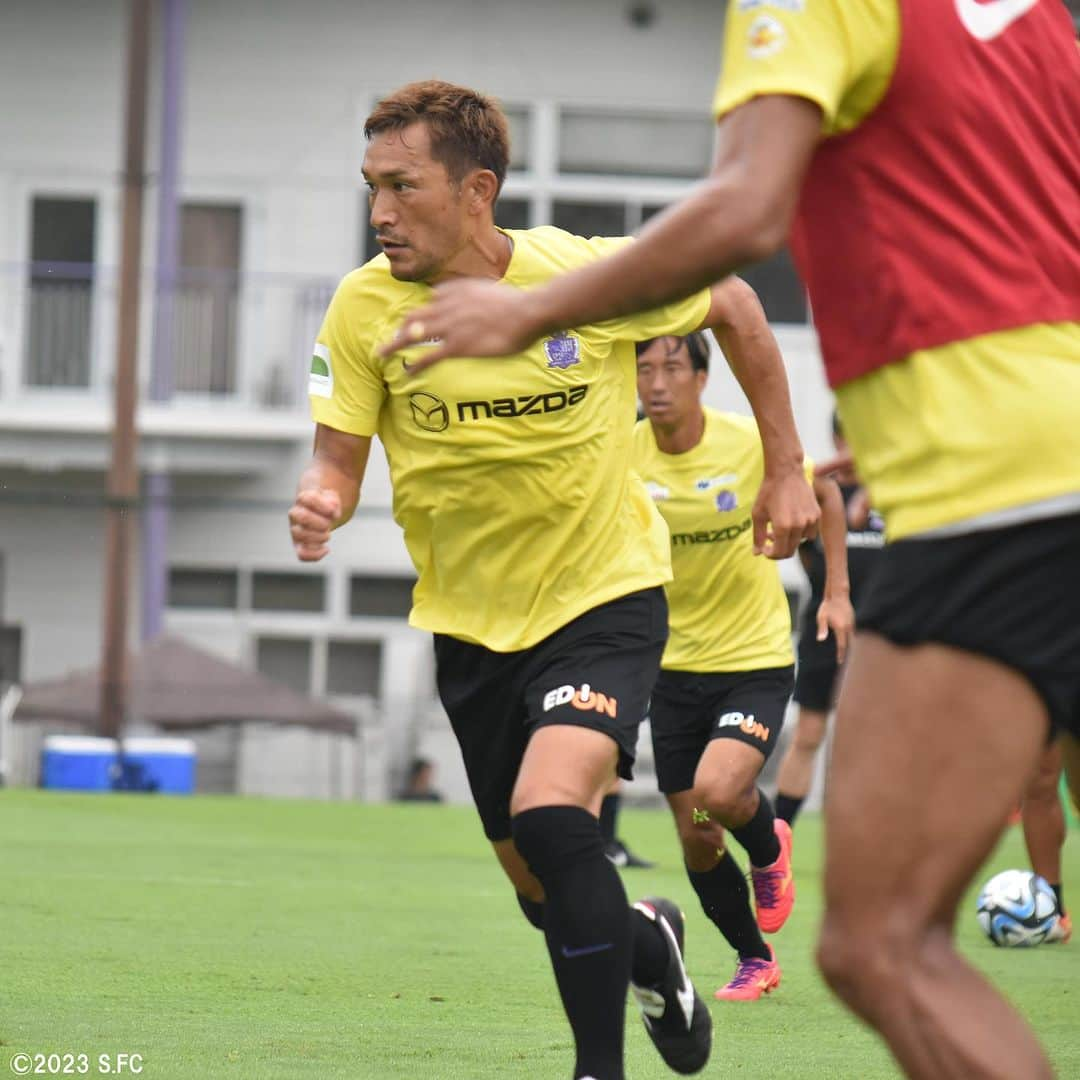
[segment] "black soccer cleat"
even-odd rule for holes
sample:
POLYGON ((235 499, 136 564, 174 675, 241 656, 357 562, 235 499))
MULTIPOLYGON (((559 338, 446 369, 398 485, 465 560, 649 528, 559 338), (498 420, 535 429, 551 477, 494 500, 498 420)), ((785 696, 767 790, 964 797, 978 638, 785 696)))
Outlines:
POLYGON ((621 840, 615 839, 605 843, 605 856, 618 868, 654 868, 656 864, 633 853, 621 840))
POLYGON ((669 956, 667 971, 661 983, 654 986, 641 986, 631 983, 631 990, 641 1011, 644 1024, 654 1044, 667 1065, 676 1072, 686 1075, 698 1072, 706 1065, 711 1050, 712 1028, 711 1015, 689 980, 683 963, 684 919, 677 906, 667 899, 647 898, 633 904, 633 909, 655 924, 668 942, 669 956))

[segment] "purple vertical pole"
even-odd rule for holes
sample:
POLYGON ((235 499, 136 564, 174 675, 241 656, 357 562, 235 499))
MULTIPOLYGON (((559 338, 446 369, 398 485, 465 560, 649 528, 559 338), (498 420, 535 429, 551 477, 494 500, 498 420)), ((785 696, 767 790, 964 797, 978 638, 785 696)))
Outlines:
MULTIPOLYGON (((161 0, 163 18, 161 124, 158 213, 157 218, 158 242, 152 358, 149 386, 149 400, 156 403, 167 402, 173 395, 174 379, 173 362, 175 301, 178 279, 179 249, 179 213, 177 187, 180 160, 181 110, 183 89, 185 0, 161 0)), ((151 460, 145 481, 142 539, 141 629, 143 642, 150 642, 162 632, 167 595, 168 549, 170 518, 169 504, 172 487, 167 462, 151 460)))

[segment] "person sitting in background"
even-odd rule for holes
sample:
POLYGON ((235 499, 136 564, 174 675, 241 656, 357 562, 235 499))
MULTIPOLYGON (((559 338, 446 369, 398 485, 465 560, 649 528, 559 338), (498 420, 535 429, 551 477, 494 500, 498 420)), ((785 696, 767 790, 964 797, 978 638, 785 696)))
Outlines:
POLYGON ((437 802, 444 802, 444 796, 432 786, 434 771, 433 763, 424 757, 414 757, 410 764, 406 784, 398 796, 398 801, 437 802))

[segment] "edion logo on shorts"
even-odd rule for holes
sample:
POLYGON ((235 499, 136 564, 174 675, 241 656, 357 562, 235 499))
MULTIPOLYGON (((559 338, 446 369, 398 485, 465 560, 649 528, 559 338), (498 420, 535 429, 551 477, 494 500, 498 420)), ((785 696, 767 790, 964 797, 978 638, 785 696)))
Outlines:
POLYGON ((617 718, 617 699, 601 692, 595 691, 587 683, 578 688, 568 684, 547 692, 543 699, 543 710, 547 712, 556 707, 568 704, 581 711, 594 711, 605 714, 612 719, 617 718))
POLYGON ((722 714, 717 721, 716 725, 718 729, 728 727, 738 727, 745 733, 765 742, 769 740, 770 728, 756 721, 753 714, 747 715, 736 711, 722 714))

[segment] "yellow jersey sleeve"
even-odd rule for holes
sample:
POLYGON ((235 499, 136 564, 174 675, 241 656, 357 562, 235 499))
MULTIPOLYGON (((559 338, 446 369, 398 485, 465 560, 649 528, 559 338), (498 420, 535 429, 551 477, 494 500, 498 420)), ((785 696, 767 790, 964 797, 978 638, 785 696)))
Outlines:
POLYGON ((726 21, 721 72, 713 107, 717 119, 759 95, 788 95, 809 99, 822 109, 824 135, 852 130, 878 104, 888 87, 900 43, 900 18, 898 0, 730 0, 726 21))
POLYGON ((379 415, 386 397, 386 387, 373 353, 385 315, 385 308, 364 284, 362 267, 343 278, 330 303, 313 349, 308 386, 311 414, 315 422, 355 435, 370 436, 377 432, 379 415))

